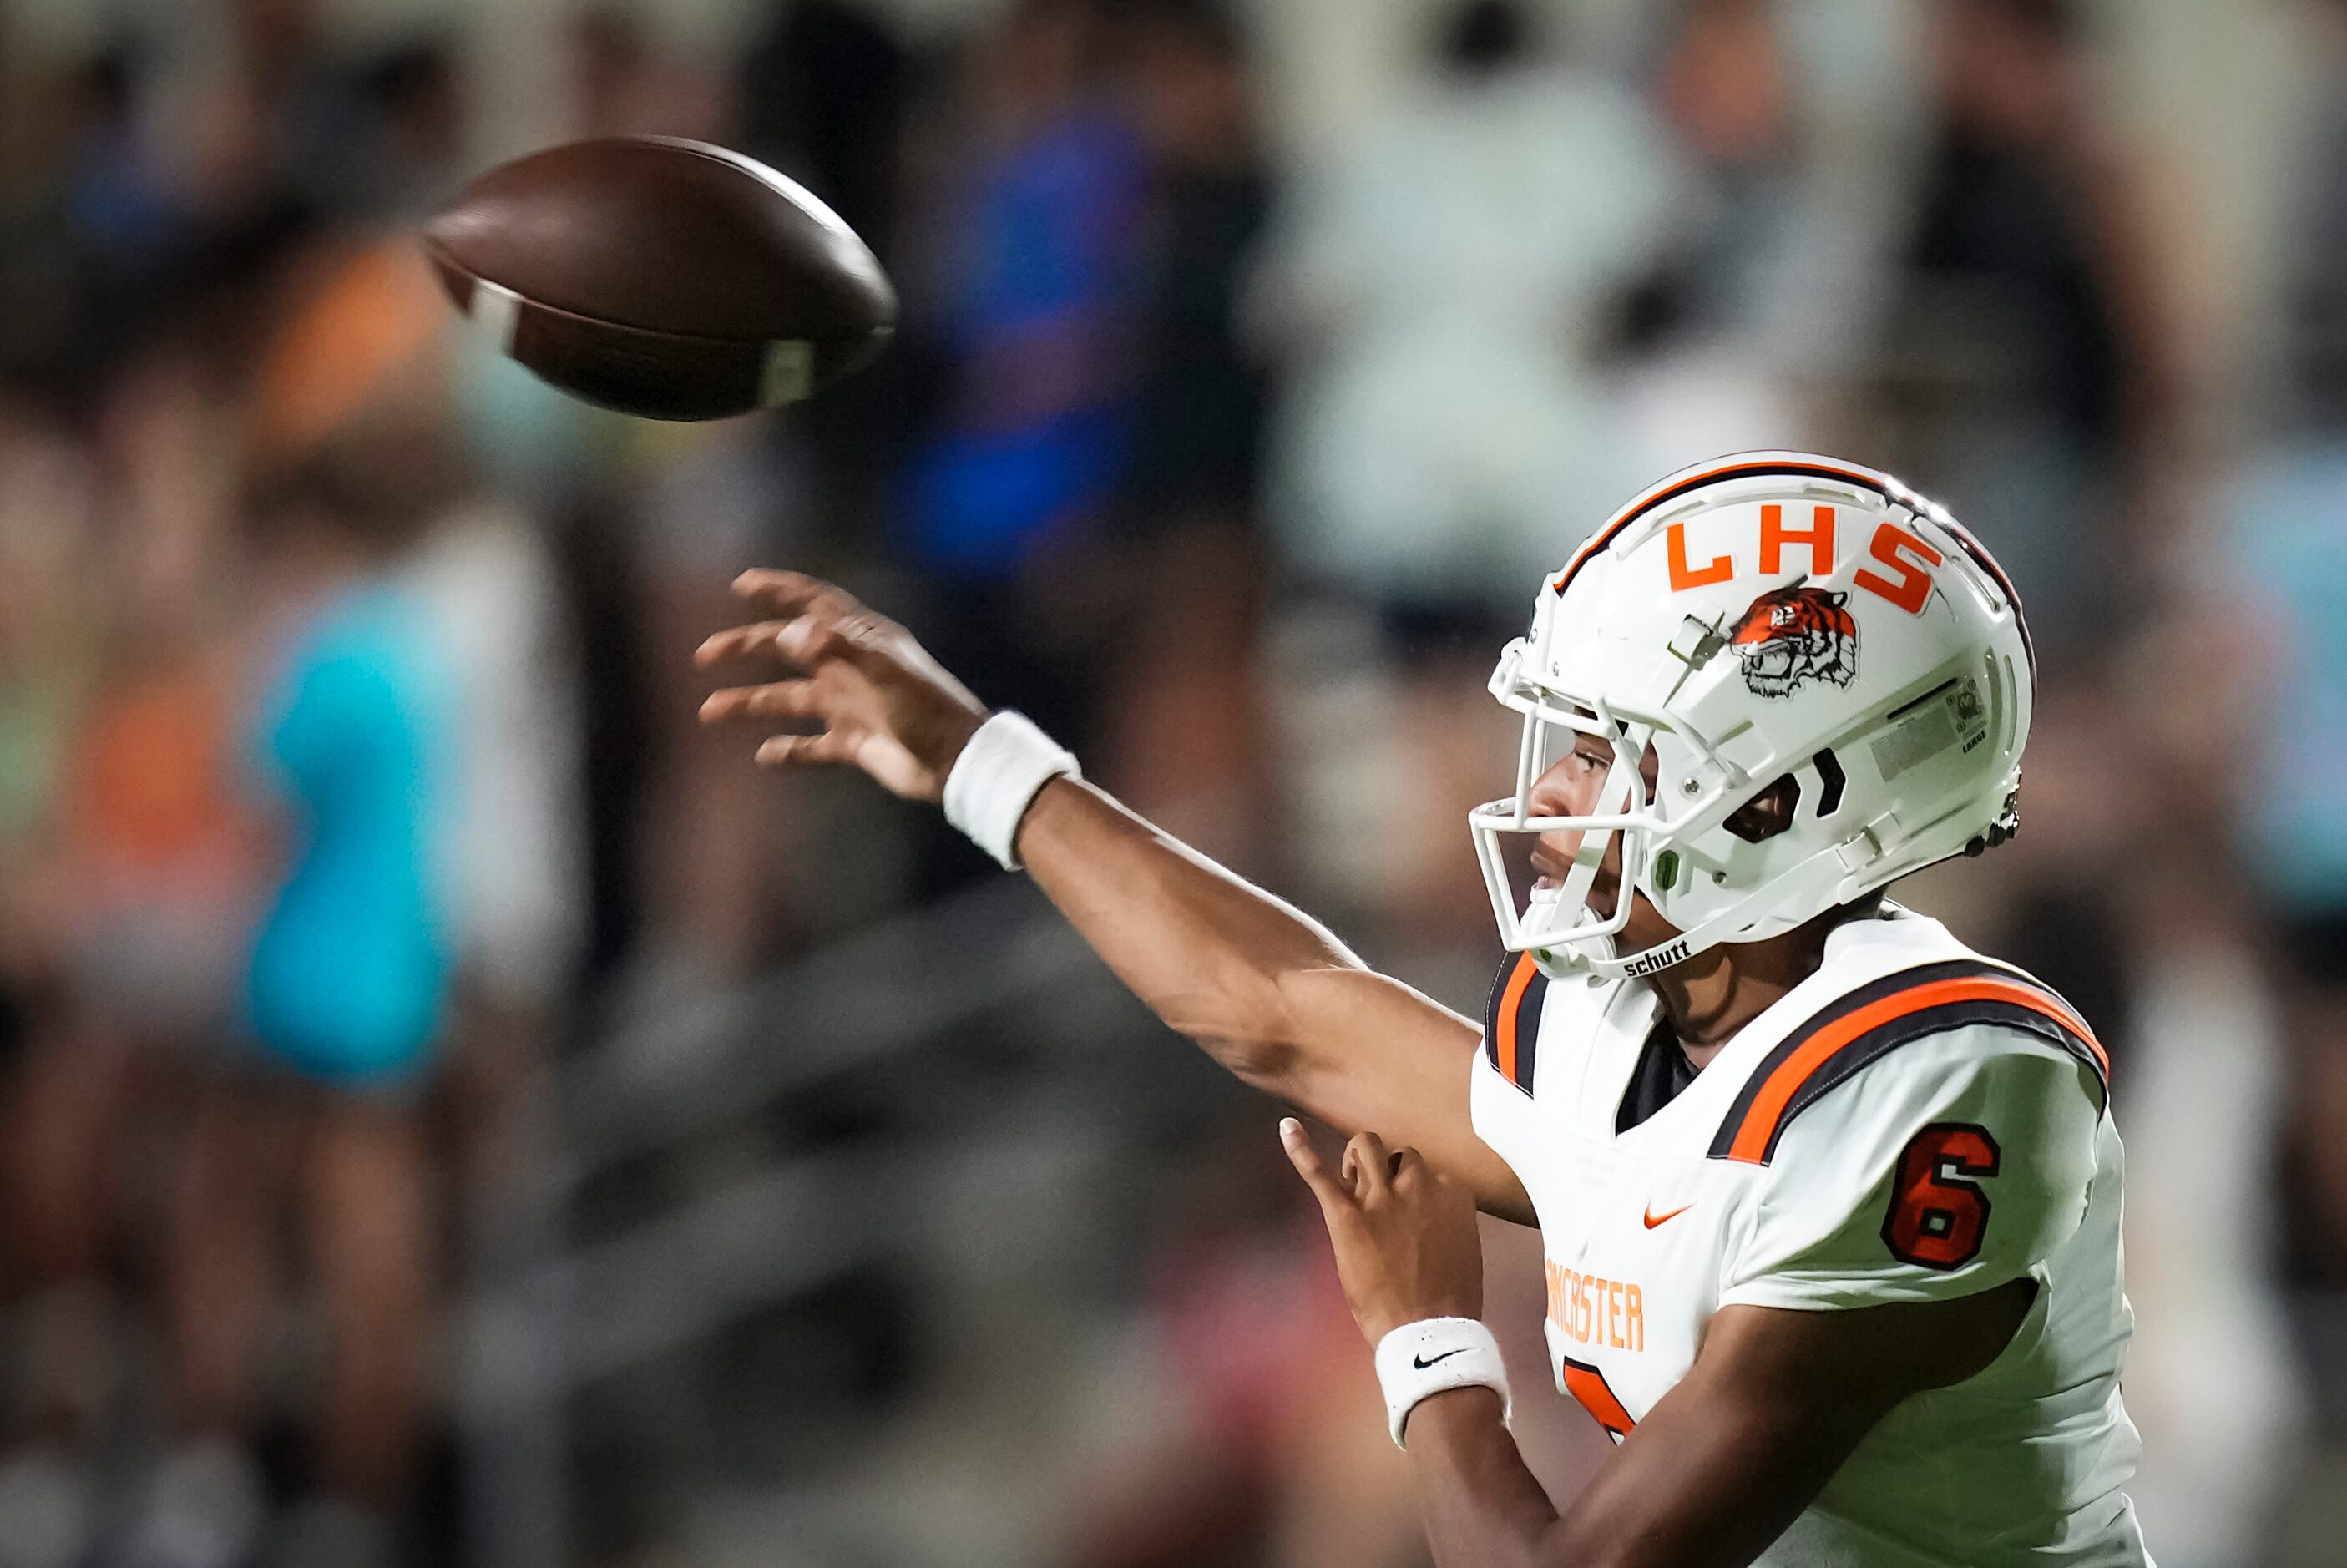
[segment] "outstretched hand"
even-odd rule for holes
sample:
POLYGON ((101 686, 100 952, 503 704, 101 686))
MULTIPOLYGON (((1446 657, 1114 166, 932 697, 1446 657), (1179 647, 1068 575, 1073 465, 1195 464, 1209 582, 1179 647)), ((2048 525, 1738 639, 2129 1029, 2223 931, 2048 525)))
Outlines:
POLYGON ((696 651, 695 664, 705 669, 731 660, 775 660, 797 673, 780 681, 720 689, 704 700, 699 713, 705 723, 747 716, 792 723, 792 731, 767 737, 755 753, 761 764, 843 764, 859 767, 893 794, 910 799, 938 803, 955 759, 987 716, 986 707, 897 623, 871 611, 835 585, 794 571, 753 569, 735 579, 733 591, 770 617, 713 634, 696 651))
POLYGON ((1473 1195, 1465 1186, 1436 1173, 1412 1148, 1389 1152, 1375 1132, 1359 1132, 1347 1145, 1337 1172, 1328 1171, 1298 1120, 1288 1118, 1280 1122, 1281 1143, 1319 1203, 1330 1235, 1348 1303, 1369 1344, 1377 1345, 1393 1327, 1435 1317, 1481 1317, 1482 1302, 1482 1270, 1473 1195))

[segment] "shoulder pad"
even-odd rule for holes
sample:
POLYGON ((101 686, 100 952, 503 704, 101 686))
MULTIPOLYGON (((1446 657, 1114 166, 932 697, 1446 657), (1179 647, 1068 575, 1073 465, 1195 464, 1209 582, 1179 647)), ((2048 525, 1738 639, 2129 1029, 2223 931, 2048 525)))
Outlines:
POLYGON ((1898 972, 1835 999, 1788 1032, 1752 1072, 1720 1125, 1707 1152, 1709 1157, 1767 1165, 1788 1125, 1805 1109, 1875 1061, 1915 1040, 1969 1025, 1987 1024, 2022 1030, 2054 1043, 2093 1069, 2099 1109, 2107 1100, 2109 1065, 2106 1053, 2075 1009, 2056 993, 2022 972, 1973 958, 1928 964, 1898 972))

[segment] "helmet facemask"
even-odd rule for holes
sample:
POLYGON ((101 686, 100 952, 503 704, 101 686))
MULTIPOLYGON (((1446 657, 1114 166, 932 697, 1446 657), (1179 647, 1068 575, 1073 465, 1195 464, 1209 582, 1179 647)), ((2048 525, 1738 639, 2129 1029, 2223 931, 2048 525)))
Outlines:
MULTIPOLYGON (((1651 890, 1656 843, 1682 830, 1692 815, 1717 804, 1720 790, 1702 787, 1676 818, 1664 816, 1646 770, 1649 753, 1683 751, 1666 725, 1617 713, 1603 698, 1578 696, 1532 678, 1525 669, 1525 643, 1520 639, 1506 650, 1490 685, 1494 696, 1524 717, 1513 795, 1471 811, 1470 824, 1505 948, 1529 951, 1553 971, 1619 971, 1615 938, 1627 923, 1635 893, 1651 890), (1541 781, 1587 736, 1604 742, 1612 758, 1585 813, 1535 815, 1532 796, 1541 781), (1571 833, 1581 835, 1570 866, 1561 884, 1529 886, 1520 897, 1511 866, 1508 838, 1571 833), (1611 909, 1601 911, 1590 902, 1609 850, 1618 842, 1620 861, 1611 909)), ((1686 767, 1663 771, 1691 776, 1686 767)))

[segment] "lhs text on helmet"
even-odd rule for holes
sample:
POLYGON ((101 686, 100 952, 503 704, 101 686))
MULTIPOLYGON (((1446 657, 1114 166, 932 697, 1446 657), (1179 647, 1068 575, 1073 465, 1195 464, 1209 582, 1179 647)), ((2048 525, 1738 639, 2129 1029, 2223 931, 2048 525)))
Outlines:
MULTIPOLYGON (((1870 564, 1854 573, 1852 584, 1911 615, 1922 613, 1934 585, 1930 569, 1942 564, 1943 554, 1911 530, 1886 519, 1875 528, 1866 554, 1870 564), (1888 576, 1873 569, 1878 565, 1897 575, 1888 576)), ((1807 555, 1811 577, 1829 577, 1836 567, 1837 508, 1829 505, 1814 506, 1809 528, 1788 527, 1781 503, 1761 507, 1757 565, 1763 577, 1781 573, 1788 548, 1807 555)), ((1739 575, 1739 558, 1733 550, 1715 556, 1700 567, 1690 562, 1686 521, 1673 522, 1665 532, 1671 589, 1676 593, 1728 582, 1739 575)))

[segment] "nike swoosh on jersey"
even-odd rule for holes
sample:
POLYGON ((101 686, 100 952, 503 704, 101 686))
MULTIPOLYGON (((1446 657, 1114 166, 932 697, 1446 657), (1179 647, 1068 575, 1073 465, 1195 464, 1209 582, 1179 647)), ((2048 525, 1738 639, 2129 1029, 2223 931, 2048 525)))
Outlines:
POLYGON ((1659 1215, 1655 1214, 1649 1204, 1643 1216, 1645 1228, 1651 1230, 1686 1212, 1694 1205, 1690 1203, 1666 1212, 1659 1215))

